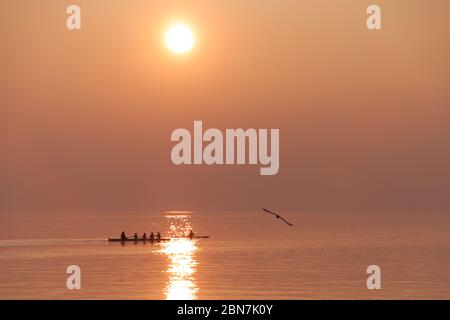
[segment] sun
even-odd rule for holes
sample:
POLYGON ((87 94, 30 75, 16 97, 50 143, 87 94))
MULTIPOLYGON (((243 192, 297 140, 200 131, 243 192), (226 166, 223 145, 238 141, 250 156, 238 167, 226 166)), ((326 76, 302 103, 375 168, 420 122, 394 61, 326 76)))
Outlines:
POLYGON ((168 30, 166 34, 166 43, 169 49, 173 52, 177 54, 181 54, 189 52, 194 46, 195 38, 193 33, 191 29, 187 26, 183 24, 178 24, 171 26, 168 30))

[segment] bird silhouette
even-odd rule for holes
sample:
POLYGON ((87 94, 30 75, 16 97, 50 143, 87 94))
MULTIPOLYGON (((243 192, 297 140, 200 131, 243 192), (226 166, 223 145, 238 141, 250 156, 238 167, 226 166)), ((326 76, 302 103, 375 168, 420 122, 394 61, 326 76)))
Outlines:
POLYGON ((276 216, 277 219, 279 219, 283 220, 286 224, 290 226, 295 226, 289 222, 282 217, 278 214, 267 209, 263 208, 262 208, 264 211, 275 216, 276 216))

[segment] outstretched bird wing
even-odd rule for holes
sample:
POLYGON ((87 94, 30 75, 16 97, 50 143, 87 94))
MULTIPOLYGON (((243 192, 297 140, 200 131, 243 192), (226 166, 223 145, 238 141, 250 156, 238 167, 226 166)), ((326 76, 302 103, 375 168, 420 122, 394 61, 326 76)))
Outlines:
POLYGON ((262 208, 264 211, 270 214, 274 215, 278 218, 282 219, 284 222, 290 226, 295 226, 289 222, 282 217, 278 214, 267 209, 263 208, 262 208))
POLYGON ((262 208, 264 211, 273 215, 277 216, 279 215, 267 209, 263 208, 262 208))
POLYGON ((289 222, 282 217, 280 215, 280 219, 281 219, 287 224, 290 226, 295 226, 289 222))

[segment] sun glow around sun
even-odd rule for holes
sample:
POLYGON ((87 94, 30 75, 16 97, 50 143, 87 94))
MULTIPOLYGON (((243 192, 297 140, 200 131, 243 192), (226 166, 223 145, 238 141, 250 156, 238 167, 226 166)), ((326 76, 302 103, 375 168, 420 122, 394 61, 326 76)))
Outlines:
POLYGON ((183 24, 178 24, 171 26, 168 30, 166 34, 166 43, 168 48, 173 52, 177 54, 183 54, 189 52, 194 47, 195 39, 194 35, 191 29, 187 26, 183 24))

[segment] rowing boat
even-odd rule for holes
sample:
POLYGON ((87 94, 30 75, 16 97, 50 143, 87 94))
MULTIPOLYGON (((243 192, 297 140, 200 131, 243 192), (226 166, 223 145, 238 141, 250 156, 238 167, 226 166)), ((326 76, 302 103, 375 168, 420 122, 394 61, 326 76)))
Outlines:
POLYGON ((162 238, 158 240, 156 239, 152 240, 148 239, 141 239, 143 238, 135 239, 129 239, 111 238, 107 238, 108 242, 148 242, 152 243, 168 241, 172 240, 169 238, 162 238))
MULTIPOLYGON (((153 243, 164 242, 172 240, 181 239, 192 239, 189 237, 176 237, 172 238, 167 238, 155 239, 153 240, 140 238, 136 239, 132 238, 130 239, 112 238, 107 238, 108 242, 146 242, 153 243)), ((210 237, 208 236, 196 236, 192 238, 195 239, 205 239, 210 237)))

